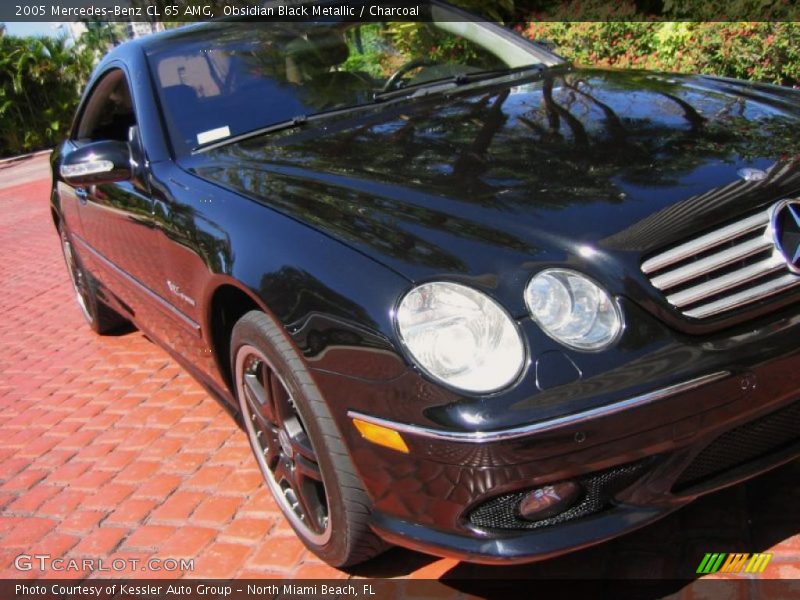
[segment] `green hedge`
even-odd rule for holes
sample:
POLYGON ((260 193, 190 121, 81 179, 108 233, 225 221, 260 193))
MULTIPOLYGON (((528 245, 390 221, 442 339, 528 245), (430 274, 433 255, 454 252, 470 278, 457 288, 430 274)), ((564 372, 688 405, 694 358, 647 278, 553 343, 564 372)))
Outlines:
POLYGON ((520 27, 523 34, 532 39, 550 40, 561 55, 577 64, 609 67, 649 69, 678 72, 712 74, 793 86, 800 83, 800 22, 539 22, 520 27))
POLYGON ((93 56, 68 45, 64 38, 36 37, 19 37, 2 35, 0 39, 0 147, 0 156, 10 156, 52 146, 64 136, 70 124, 81 90, 92 68, 93 56))

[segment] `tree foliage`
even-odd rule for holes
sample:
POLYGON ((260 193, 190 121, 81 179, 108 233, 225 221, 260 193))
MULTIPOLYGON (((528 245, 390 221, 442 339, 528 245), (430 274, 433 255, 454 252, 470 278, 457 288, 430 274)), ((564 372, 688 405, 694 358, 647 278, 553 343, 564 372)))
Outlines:
POLYGON ((800 22, 671 22, 617 21, 613 22, 545 22, 529 23, 521 29, 524 34, 533 39, 545 39, 553 43, 561 55, 577 64, 621 68, 636 68, 675 72, 711 74, 792 86, 800 84, 800 22))
POLYGON ((0 139, 0 155, 5 156, 52 146, 69 127, 81 90, 92 68, 93 58, 88 52, 70 46, 65 37, 19 37, 4 35, 0 37, 0 129, 4 132, 0 139))

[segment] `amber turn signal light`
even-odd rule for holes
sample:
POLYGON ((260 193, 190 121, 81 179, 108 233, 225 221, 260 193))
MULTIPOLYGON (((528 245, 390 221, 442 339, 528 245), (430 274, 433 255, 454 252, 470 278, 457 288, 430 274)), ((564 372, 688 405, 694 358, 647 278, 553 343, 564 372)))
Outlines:
POLYGON ((390 428, 364 421, 357 418, 352 418, 353 423, 363 438, 375 444, 408 454, 409 450, 400 433, 390 428))

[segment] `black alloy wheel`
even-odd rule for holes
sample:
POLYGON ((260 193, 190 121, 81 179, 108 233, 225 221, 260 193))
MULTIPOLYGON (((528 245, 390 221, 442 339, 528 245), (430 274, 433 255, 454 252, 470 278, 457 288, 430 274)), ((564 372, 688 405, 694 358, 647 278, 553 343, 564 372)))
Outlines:
POLYGON ((83 270, 79 266, 71 243, 65 231, 61 229, 60 234, 62 249, 68 272, 76 298, 76 300, 86 321, 91 325, 94 318, 89 308, 90 302, 90 296, 89 283, 83 270))
POLYGON ((265 481, 282 512, 305 545, 332 566, 341 567, 365 561, 389 547, 370 528, 371 502, 364 489, 336 424, 302 356, 283 328, 264 312, 252 311, 243 316, 233 328, 230 347, 231 371, 243 423, 252 449, 265 481))
POLYGON ((245 401, 242 407, 244 419, 252 447, 270 490, 295 528, 302 530, 304 536, 322 545, 330 538, 330 524, 327 497, 318 458, 294 401, 282 380, 259 349, 246 344, 237 353, 238 388, 245 401))
POLYGON ((95 282, 91 275, 83 266, 69 235, 64 227, 59 227, 59 233, 63 255, 76 299, 82 314, 84 318, 93 331, 99 334, 105 334, 110 333, 130 324, 125 318, 98 298, 95 282))

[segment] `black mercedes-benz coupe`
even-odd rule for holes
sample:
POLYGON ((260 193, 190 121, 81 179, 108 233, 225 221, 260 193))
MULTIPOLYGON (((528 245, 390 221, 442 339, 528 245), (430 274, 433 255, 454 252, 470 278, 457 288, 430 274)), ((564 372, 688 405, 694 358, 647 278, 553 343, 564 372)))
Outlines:
POLYGON ((509 563, 535 560, 587 546, 648 524, 700 496, 798 457, 800 431, 800 92, 727 79, 646 72, 579 69, 509 31, 436 2, 423 4, 425 22, 207 22, 130 42, 115 49, 96 67, 67 140, 53 155, 52 211, 80 309, 98 334, 129 320, 166 349, 240 418, 266 483, 299 538, 323 559, 338 566, 364 561, 391 543, 474 561, 509 563))

